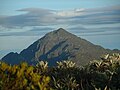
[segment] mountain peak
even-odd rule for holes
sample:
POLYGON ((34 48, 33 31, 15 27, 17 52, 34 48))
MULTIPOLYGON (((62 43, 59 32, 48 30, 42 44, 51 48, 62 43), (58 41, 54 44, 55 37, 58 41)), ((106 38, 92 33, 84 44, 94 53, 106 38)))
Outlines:
POLYGON ((91 60, 96 59, 103 54, 108 53, 114 52, 118 52, 120 51, 115 51, 107 50, 99 46, 93 44, 88 41, 77 36, 69 32, 62 28, 60 28, 56 30, 48 33, 43 37, 32 44, 27 48, 22 51, 18 54, 16 53, 12 53, 8 54, 2 58, 2 60, 9 63, 10 64, 17 64, 21 62, 21 61, 25 61, 29 63, 30 64, 34 64, 38 61, 40 60, 44 60, 48 61, 50 66, 55 65, 57 61, 68 60, 72 60, 78 64, 76 65, 84 65, 90 61, 91 60))
POLYGON ((69 33, 69 32, 62 28, 60 28, 56 30, 53 32, 58 33, 67 33, 65 32, 69 33))
POLYGON ((60 28, 56 31, 67 31, 65 29, 61 28, 60 28))
POLYGON ((63 39, 61 40, 65 39, 64 40, 69 38, 72 37, 76 36, 66 30, 62 28, 60 28, 58 29, 53 31, 46 34, 45 37, 46 38, 50 40, 51 41, 56 40, 57 41, 63 39))

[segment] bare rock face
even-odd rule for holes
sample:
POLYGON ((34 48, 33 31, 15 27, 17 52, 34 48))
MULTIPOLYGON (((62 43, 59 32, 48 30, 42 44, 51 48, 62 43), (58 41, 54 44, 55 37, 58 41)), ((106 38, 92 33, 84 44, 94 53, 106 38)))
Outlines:
POLYGON ((72 34, 61 28, 59 29, 54 31, 46 34, 45 36, 35 42, 27 48, 22 51, 18 54, 16 56, 16 53, 8 54, 2 58, 2 60, 11 64, 17 64, 21 62, 21 61, 25 61, 29 63, 30 64, 34 64, 38 61, 40 60, 44 60, 48 61, 50 66, 55 65, 56 63, 56 61, 69 60, 71 60, 77 63, 77 65, 83 65, 89 62, 90 60, 97 59, 103 54, 116 52, 120 53, 120 51, 118 50, 113 50, 104 49, 103 47, 95 45, 86 40, 76 36, 72 34))

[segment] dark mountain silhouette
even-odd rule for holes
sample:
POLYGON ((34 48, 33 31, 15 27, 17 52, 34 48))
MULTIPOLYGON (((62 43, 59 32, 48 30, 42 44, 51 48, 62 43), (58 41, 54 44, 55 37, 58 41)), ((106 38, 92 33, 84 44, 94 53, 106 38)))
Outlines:
POLYGON ((86 40, 76 36, 77 35, 74 35, 61 28, 59 29, 54 31, 47 34, 43 37, 35 42, 27 48, 22 51, 18 54, 19 53, 13 53, 13 52, 8 54, 2 58, 2 60, 11 64, 17 64, 21 62, 21 61, 25 61, 29 63, 30 64, 34 64, 38 61, 40 60, 44 60, 48 61, 50 65, 55 65, 56 61, 69 60, 67 59, 72 60, 78 64, 76 65, 83 65, 89 62, 90 60, 97 59, 102 55, 107 53, 120 52, 119 50, 114 50, 104 49, 103 47, 96 45, 93 44, 86 40))

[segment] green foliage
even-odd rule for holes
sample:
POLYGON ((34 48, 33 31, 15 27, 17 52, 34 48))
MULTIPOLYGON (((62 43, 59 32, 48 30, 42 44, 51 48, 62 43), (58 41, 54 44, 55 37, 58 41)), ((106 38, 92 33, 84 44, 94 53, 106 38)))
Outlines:
POLYGON ((57 62, 57 68, 71 68, 75 67, 75 63, 74 63, 71 61, 64 61, 60 62, 57 62))
POLYGON ((12 66, 7 64, 3 62, 0 62, 0 90, 120 90, 120 55, 116 53, 111 55, 108 54, 101 57, 101 60, 94 60, 89 63, 85 66, 81 67, 77 67, 74 62, 70 61, 67 61, 57 62, 57 66, 52 67, 48 67, 48 62, 43 61, 37 62, 39 63, 35 66, 30 66, 26 63, 24 62, 19 65, 14 65, 12 66))
POLYGON ((115 53, 111 55, 108 54, 101 58, 101 60, 95 60, 89 63, 88 65, 90 73, 92 77, 92 83, 93 83, 95 87, 99 89, 99 88, 103 90, 104 89, 106 88, 108 90, 116 90, 120 89, 120 78, 117 76, 120 76, 119 72, 120 73, 119 69, 120 67, 120 55, 116 53, 115 53))
POLYGON ((0 65, 0 90, 24 90, 22 89, 29 90, 49 90, 51 89, 49 85, 50 79, 50 77, 48 76, 38 74, 40 73, 35 72, 35 68, 34 66, 30 66, 26 63, 24 62, 19 65, 15 65, 11 66, 3 62, 1 62, 0 65))
POLYGON ((36 72, 41 74, 45 74, 47 72, 48 68, 48 62, 46 61, 39 61, 36 65, 36 72))

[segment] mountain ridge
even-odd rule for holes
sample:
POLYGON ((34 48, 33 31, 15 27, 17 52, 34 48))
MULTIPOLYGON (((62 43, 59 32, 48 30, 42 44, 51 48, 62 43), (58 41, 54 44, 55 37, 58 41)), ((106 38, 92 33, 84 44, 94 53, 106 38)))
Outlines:
POLYGON ((45 60, 49 62, 50 64, 50 66, 55 65, 56 61, 69 60, 67 59, 74 61, 79 65, 83 65, 87 63, 91 60, 96 59, 103 54, 109 53, 118 52, 120 53, 120 51, 114 50, 108 50, 103 48, 103 47, 96 45, 95 45, 90 42, 75 35, 71 33, 70 33, 62 28, 59 28, 59 29, 48 33, 44 36, 36 41, 27 48, 23 50, 18 54, 19 53, 10 53, 3 57, 2 60, 11 64, 18 64, 22 61, 25 61, 29 63, 30 64, 34 64, 40 60, 45 60))

